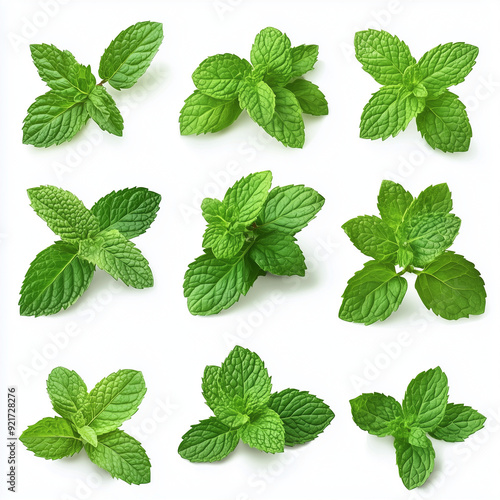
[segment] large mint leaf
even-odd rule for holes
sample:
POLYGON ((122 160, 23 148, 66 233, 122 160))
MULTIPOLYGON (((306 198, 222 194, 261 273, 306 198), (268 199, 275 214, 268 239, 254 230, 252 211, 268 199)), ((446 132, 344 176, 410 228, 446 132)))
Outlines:
POLYGON ((437 427, 430 433, 431 437, 449 442, 462 442, 471 435, 484 427, 486 419, 482 414, 470 407, 462 404, 458 404, 448 403, 446 407, 445 415, 437 427))
POLYGON ((291 48, 291 78, 298 77, 313 69, 314 65, 318 58, 319 49, 318 45, 302 45, 291 48))
POLYGON ((423 485, 431 473, 434 467, 434 463, 435 453, 430 440, 426 438, 424 447, 411 445, 406 439, 396 438, 394 444, 396 451, 396 459, 400 476, 406 488, 410 490, 423 485))
POLYGON ((300 78, 287 84, 285 88, 292 92, 296 98, 300 106, 303 113, 319 116, 328 114, 328 104, 324 95, 320 90, 318 86, 307 80, 300 78))

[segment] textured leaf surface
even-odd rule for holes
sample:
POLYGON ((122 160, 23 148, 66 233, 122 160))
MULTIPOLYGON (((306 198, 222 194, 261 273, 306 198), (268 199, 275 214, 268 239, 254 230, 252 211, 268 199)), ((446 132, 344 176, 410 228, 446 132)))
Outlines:
POLYGON ((39 253, 30 265, 21 289, 21 297, 19 301, 20 314, 26 316, 36 316, 54 314, 72 305, 83 293, 88 287, 94 274, 95 266, 77 256, 78 249, 71 244, 59 241, 39 253))
POLYGON ((90 94, 88 98, 85 102, 86 111, 102 130, 121 137, 123 133, 123 119, 112 97, 103 86, 96 86, 90 94))
POLYGON ((396 459, 398 466, 400 476, 406 488, 410 490, 423 485, 431 473, 434 467, 434 463, 435 453, 430 440, 426 438, 426 447, 413 446, 407 440, 396 438, 394 444, 396 451, 396 459))
POLYGON ((100 467, 108 471, 113 477, 121 479, 130 484, 144 484, 150 482, 150 461, 140 443, 135 439, 121 430, 116 430, 99 437, 99 441, 96 448, 85 443, 85 449, 91 461, 100 467))
POLYGON ((139 187, 122 189, 118 192, 113 191, 97 201, 91 209, 92 214, 96 217, 101 231, 108 230, 118 230, 125 238, 130 239, 138 236, 146 231, 155 220, 161 199, 160 195, 145 188, 139 187))
POLYGON ((446 409, 444 417, 436 428, 430 433, 431 437, 449 442, 462 442, 471 435, 484 427, 486 419, 482 414, 470 407, 462 404, 447 403, 446 409))
POLYGON ((250 117, 257 123, 262 126, 263 126, 270 122, 274 114, 275 108, 275 96, 273 91, 266 82, 261 81, 256 83, 246 83, 242 88, 239 94, 239 103, 242 109, 246 109, 250 117))
POLYGON ((143 376, 141 372, 133 370, 119 370, 102 379, 90 392, 90 400, 93 412, 93 416, 88 425, 93 428, 97 435, 101 435, 115 430, 125 421, 131 418, 136 412, 146 392, 146 388, 143 376))
POLYGON ((271 190, 257 221, 258 227, 260 232, 271 232, 276 231, 287 234, 292 236, 305 227, 314 218, 321 208, 325 201, 323 197, 313 189, 300 185, 287 185, 289 186, 277 187, 271 190))
POLYGON ((223 224, 209 224, 204 234, 203 243, 203 248, 210 248, 217 259, 228 259, 234 257, 242 248, 245 242, 245 234, 241 231, 234 231, 228 230, 223 224))
POLYGON ((80 242, 80 255, 111 275, 114 279, 119 279, 129 286, 140 289, 153 286, 154 282, 152 272, 147 261, 135 244, 125 238, 121 233, 116 230, 113 230, 100 233, 92 239, 87 239, 80 242))
POLYGON ((413 196, 399 184, 388 180, 383 180, 381 186, 378 197, 378 207, 382 220, 390 227, 395 230, 397 229, 403 220, 405 214, 413 201, 413 196))
POLYGON ((269 453, 279 453, 284 451, 285 437, 284 425, 277 413, 270 408, 266 408, 248 423, 239 429, 238 433, 241 440, 250 446, 269 453))
POLYGON ((378 393, 372 393, 370 394, 363 394, 350 401, 352 415, 355 423, 362 429, 373 435, 381 437, 393 434, 394 430, 403 417, 403 412, 400 403, 390 396, 378 393))
POLYGON ((54 460, 78 453, 82 447, 82 441, 69 422, 62 418, 58 417, 47 417, 28 427, 21 435, 19 439, 25 446, 37 456, 42 458, 54 460))
POLYGON ((291 78, 298 77, 313 69, 318 57, 319 49, 318 45, 302 45, 291 48, 291 78))
POLYGON ((82 426, 84 427, 79 427, 77 430, 79 434, 83 440, 85 444, 89 443, 88 444, 94 447, 98 447, 98 440, 96 432, 90 427, 88 426, 82 426))
POLYGON ((324 95, 320 90, 318 86, 307 80, 299 78, 286 85, 286 89, 290 90, 296 98, 300 106, 303 113, 319 116, 328 114, 328 104, 324 95))
POLYGON ((197 89, 192 95, 187 98, 183 107, 179 118, 181 135, 202 134, 217 132, 231 125, 239 116, 242 110, 237 99, 229 100, 217 99, 204 94, 197 89))
POLYGON ((403 400, 403 410, 405 417, 410 424, 415 423, 418 427, 427 432, 433 431, 437 427, 444 417, 448 398, 448 381, 446 376, 439 367, 418 374, 409 384, 403 400))
POLYGON ((211 462, 219 460, 225 457, 236 448, 239 441, 237 430, 232 430, 227 426, 223 424, 215 417, 210 417, 209 419, 203 420, 198 424, 194 425, 187 433, 183 435, 181 444, 179 445, 178 452, 181 457, 193 462, 211 462))
POLYGON ((447 251, 425 267, 418 276, 415 285, 417 291, 424 305, 438 315, 446 319, 456 319, 484 313, 485 308, 486 292, 484 286, 484 282, 479 273, 471 262, 467 261, 463 256, 447 251))
POLYGON ((427 100, 425 109, 417 116, 417 127, 421 134, 433 149, 439 149, 445 152, 463 152, 468 151, 472 135, 472 131, 464 104, 460 101, 456 95, 448 91, 444 91, 441 95, 431 100, 427 100))
POLYGON ((221 394, 220 379, 220 375, 221 367, 210 365, 206 366, 202 380, 202 392, 206 402, 209 407, 213 412, 216 407, 224 404, 224 399, 221 394))
POLYGON ((58 145, 73 138, 87 122, 89 115, 83 102, 78 102, 62 96, 52 90, 36 98, 34 103, 28 109, 28 113, 23 122, 23 143, 33 145, 37 147, 47 147, 53 145, 58 145))
POLYGON ((435 185, 431 185, 422 191, 411 205, 405 215, 405 218, 409 218, 426 214, 446 214, 450 212, 453 206, 452 203, 451 193, 447 184, 445 183, 435 185))
POLYGON ((402 83, 402 79, 404 71, 407 67, 416 62, 412 56, 407 45, 396 37, 384 31, 371 30, 361 31, 356 33, 354 41, 357 59, 363 65, 363 69, 371 75, 379 83, 383 85, 392 85, 402 83))
POLYGON ((393 265, 370 261, 365 264, 363 269, 357 272, 350 280, 342 296, 343 300, 338 317, 344 320, 367 325, 384 320, 397 310, 403 299, 407 289, 407 281, 396 273, 393 265))
POLYGON ((299 391, 295 389, 286 389, 280 392, 272 394, 269 401, 269 407, 278 414, 284 426, 285 438, 285 445, 291 446, 308 442, 314 439, 321 434, 334 418, 334 414, 327 404, 322 400, 306 391, 299 391))
POLYGON ((122 31, 110 44, 101 57, 99 69, 99 76, 104 80, 109 82, 111 86, 118 90, 132 87, 145 72, 151 63, 163 40, 163 28, 161 23, 145 21, 137 23, 122 31))

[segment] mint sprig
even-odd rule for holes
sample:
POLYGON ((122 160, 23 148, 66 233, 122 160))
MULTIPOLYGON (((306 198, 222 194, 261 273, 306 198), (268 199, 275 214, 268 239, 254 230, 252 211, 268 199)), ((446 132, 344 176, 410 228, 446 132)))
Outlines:
POLYGON ((229 354, 221 366, 206 366, 202 382, 202 390, 206 403, 215 414, 195 425, 183 436, 178 451, 182 457, 192 462, 212 462, 222 459, 235 449, 240 440, 252 447, 270 453, 280 453, 284 451, 284 447, 311 441, 324 431, 334 417, 333 412, 322 400, 307 392, 294 389, 287 389, 278 393, 271 393, 272 388, 271 379, 263 362, 257 354, 237 345, 229 354))
POLYGON ((79 132, 91 117, 101 129, 118 136, 123 136, 123 119, 112 97, 103 86, 107 82, 116 90, 131 88, 146 71, 159 48, 163 39, 162 24, 148 21, 137 23, 124 30, 114 39, 101 57, 99 75, 102 80, 98 84, 89 66, 80 65, 68 50, 61 51, 53 45, 43 44, 30 44, 32 58, 41 78, 52 90, 37 98, 29 108, 23 127, 23 143, 41 147, 57 145, 70 140, 79 132))
POLYGON ((486 293, 483 280, 473 264, 460 255, 448 250, 458 234, 461 222, 459 218, 450 213, 452 209, 451 193, 446 183, 427 187, 416 199, 399 184, 384 179, 378 197, 379 216, 360 216, 346 222, 342 227, 353 243, 362 253, 373 258, 349 280, 343 296, 339 317, 344 320, 367 325, 384 320, 399 308, 407 290, 407 282, 403 275, 408 272, 417 275, 415 287, 424 305, 438 316, 451 320, 482 314, 485 309, 486 293))
POLYGON ((137 247, 129 239, 144 233, 155 219, 161 198, 159 194, 139 187, 114 191, 99 200, 89 211, 73 193, 53 186, 42 186, 29 189, 28 193, 33 209, 61 239, 38 254, 30 265, 22 286, 19 303, 21 316, 37 316, 54 314, 72 305, 90 285, 96 265, 112 276, 135 288, 153 287, 153 276, 148 262, 137 247))
POLYGON ((408 385, 402 405, 393 398, 379 393, 363 394, 350 401, 353 420, 361 429, 378 437, 393 436, 399 474, 406 488, 410 490, 423 485, 431 474, 434 467, 435 454, 432 444, 427 434, 433 438, 451 442, 461 442, 477 431, 483 428, 486 418, 475 410, 462 404, 448 403, 448 381, 446 375, 438 367, 419 374, 408 385))
POLYGON ((425 53, 418 62, 413 58, 407 45, 397 37, 386 32, 371 29, 356 33, 354 42, 356 53, 356 57, 366 71, 383 87, 373 95, 363 111, 360 124, 360 138, 387 140, 390 136, 395 137, 399 132, 404 131, 413 118, 416 118, 417 127, 423 137, 433 149, 439 149, 445 152, 461 152, 468 151, 472 132, 464 104, 447 88, 461 83, 473 68, 478 52, 478 47, 460 42, 440 45, 425 53))
POLYGON ((146 388, 142 373, 134 370, 120 370, 103 379, 88 394, 86 384, 77 373, 61 367, 52 370, 47 381, 47 391, 54 409, 61 417, 47 417, 28 427, 21 435, 19 439, 35 456, 51 460, 67 457, 79 452, 84 448, 91 461, 108 472, 114 477, 131 484, 142 484, 150 482, 150 461, 145 451, 137 440, 118 428, 135 414, 146 392, 146 388))
POLYGON ((304 276, 306 268, 304 256, 294 236, 313 219, 324 204, 324 198, 313 189, 300 185, 276 187, 270 191, 272 176, 270 170, 248 175, 235 183, 226 193, 222 201, 209 198, 204 199, 201 206, 207 226, 203 239, 204 254, 190 264, 184 278, 184 294, 187 298, 189 311, 195 315, 212 315, 228 308, 238 301, 241 295, 246 295, 257 278, 268 273, 289 276, 293 275, 304 276))
POLYGON ((256 37, 250 53, 251 64, 246 60, 229 53, 212 56, 204 60, 193 73, 192 78, 197 90, 187 98, 179 118, 181 135, 187 135, 217 132, 231 125, 245 108, 250 117, 270 135, 286 146, 302 149, 305 139, 303 113, 319 116, 328 114, 328 106, 325 97, 316 85, 300 77, 305 73, 313 69, 318 57, 318 45, 301 45, 293 48, 287 35, 274 28, 269 27, 262 30, 256 37))

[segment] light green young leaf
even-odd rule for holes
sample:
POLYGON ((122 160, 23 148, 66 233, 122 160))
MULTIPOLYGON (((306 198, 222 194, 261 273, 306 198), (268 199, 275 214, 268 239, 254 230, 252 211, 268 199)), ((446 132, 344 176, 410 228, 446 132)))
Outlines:
POLYGON ((269 85, 263 81, 252 83, 245 82, 240 91, 239 96, 239 103, 242 109, 246 109, 250 117, 258 124, 262 126, 268 124, 274 115, 275 107, 275 96, 273 91, 269 85))
POLYGON ((301 113, 302 111, 299 102, 292 92, 287 89, 280 87, 272 87, 275 97, 275 111, 272 120, 263 127, 265 131, 286 146, 297 148, 302 148, 305 140, 304 124, 301 113))
POLYGON ((125 369, 127 370, 119 370, 102 379, 90 392, 89 396, 91 405, 94 414, 88 424, 99 436, 115 430, 125 421, 131 418, 137 411, 139 405, 144 397, 146 390, 145 382, 142 373, 138 371, 125 369))
POLYGON ((99 76, 117 90, 131 88, 149 67, 163 40, 163 28, 161 23, 145 21, 134 24, 121 32, 110 44, 101 57, 99 69, 99 76))
POLYGON ((119 279, 129 286, 140 289, 150 287, 152 287, 154 282, 152 272, 147 261, 135 244, 128 240, 118 231, 114 229, 109 231, 105 231, 90 239, 80 241, 80 256, 86 259, 108 273, 115 279, 119 279))
POLYGON ((37 147, 48 147, 55 144, 58 145, 73 138, 87 122, 89 115, 83 102, 74 101, 60 95, 55 91, 52 90, 36 98, 34 103, 28 109, 28 113, 23 122, 23 143, 33 145, 37 147))
POLYGON ((204 94, 214 98, 229 100, 237 97, 245 77, 249 75, 251 71, 251 65, 245 60, 233 54, 226 53, 208 57, 202 62, 195 71, 192 76, 193 82, 197 88, 204 94))
POLYGON ((459 404, 448 403, 446 409, 444 417, 436 428, 430 434, 431 437, 449 442, 462 442, 471 435, 484 427, 486 417, 470 407, 459 404))
POLYGON ((300 106, 303 113, 319 116, 328 114, 328 104, 324 95, 320 90, 318 86, 307 80, 299 78, 286 85, 286 89, 290 90, 296 98, 300 106))
POLYGON ((244 232, 228 229, 222 224, 218 223, 213 223, 209 224, 204 234, 203 243, 203 248, 210 248, 217 259, 228 259, 234 257, 242 248, 245 242, 245 237, 244 232))
POLYGON ((298 77, 313 69, 318 57, 319 49, 318 45, 302 45, 291 48, 291 78, 298 77))
POLYGON ((181 135, 202 134, 217 132, 231 125, 239 116, 242 110, 237 99, 229 100, 221 99, 217 99, 204 94, 196 89, 193 94, 186 99, 179 118, 181 135))
POLYGON ((456 95, 446 90, 436 98, 427 100, 425 109, 417 116, 417 127, 422 136, 433 149, 439 149, 444 152, 463 152, 468 151, 472 135, 472 131, 464 104, 460 101, 456 95))
POLYGON ((280 392, 272 394, 269 401, 269 407, 278 414, 283 424, 285 435, 285 445, 291 446, 308 442, 314 439, 321 434, 334 418, 334 414, 327 404, 320 399, 306 391, 299 391, 295 389, 286 389, 280 392))
POLYGON ((399 402, 390 396, 378 393, 372 393, 368 394, 363 394, 354 399, 350 400, 352 416, 355 423, 362 429, 373 435, 381 437, 393 434, 399 423, 403 418, 403 411, 399 402))
POLYGON ((445 183, 435 185, 431 185, 422 191, 411 205, 405 215, 405 219, 420 216, 426 214, 447 214, 451 211, 453 206, 452 203, 451 193, 447 184, 445 183))
POLYGON ((471 262, 467 261, 464 257, 448 250, 430 263, 420 272, 415 283, 415 287, 424 305, 438 315, 446 319, 456 319, 484 313, 485 308, 486 292, 484 286, 484 282, 479 273, 471 262))
POLYGON ((372 257, 378 261, 395 264, 398 247, 393 229, 386 224, 383 220, 375 216, 359 216, 346 222, 342 227, 356 248, 366 255, 372 257))
POLYGON ((285 437, 284 425, 279 415, 270 408, 266 408, 253 419, 238 430, 238 435, 242 441, 252 447, 268 453, 279 453, 284 451, 285 437))
POLYGON ((277 187, 271 190, 263 208, 259 215, 257 222, 259 232, 278 232, 288 234, 293 236, 307 225, 316 215, 324 204, 325 200, 322 196, 313 189, 300 185, 287 185, 289 186, 277 187))
POLYGON ((88 98, 85 102, 85 106, 88 113, 101 129, 115 135, 119 136, 123 136, 123 119, 113 99, 103 86, 96 86, 90 94, 88 98))
POLYGON ((100 436, 96 448, 85 443, 85 450, 91 461, 97 465, 110 473, 112 477, 118 478, 123 480, 129 484, 145 484, 150 482, 150 461, 140 443, 135 439, 121 430, 115 430, 104 435, 100 436))
POLYGON ((405 69, 412 64, 416 63, 415 59, 411 56, 408 46, 396 36, 394 36, 385 31, 381 30, 380 31, 369 29, 370 30, 356 32, 354 42, 357 60, 363 65, 363 69, 371 75, 379 83, 383 85, 394 85, 402 83, 403 74, 405 69))
POLYGON ((306 265, 304 256, 300 248, 296 243, 296 239, 292 236, 287 234, 273 233, 269 233, 259 237, 251 248, 249 254, 251 257, 261 269, 272 274, 290 276, 294 275, 305 276, 306 265))
POLYGON ((58 241, 38 254, 32 262, 23 282, 19 303, 21 316, 36 316, 54 314, 72 305, 83 293, 88 287, 94 274, 95 266, 78 256, 78 248, 69 243, 58 241))
POLYGON ((410 490, 423 485, 430 475, 434 467, 434 463, 435 453, 431 441, 426 437, 426 447, 414 446, 404 439, 396 438, 394 444, 396 451, 396 459, 400 476, 406 488, 410 490))
POLYGON ((418 374, 409 384, 403 400, 403 411, 406 421, 411 425, 415 425, 427 432, 431 432, 437 427, 444 417, 448 399, 448 381, 446 376, 439 367, 418 374))
POLYGON ((407 289, 407 281, 397 274, 393 265, 370 261, 365 264, 363 269, 357 272, 350 280, 342 296, 343 300, 339 313, 339 317, 344 320, 369 325, 375 322, 384 320, 399 308, 407 289))
POLYGON ((213 412, 216 408, 225 404, 225 398, 223 397, 220 385, 220 375, 221 367, 210 365, 205 368, 202 380, 202 392, 205 399, 206 403, 213 412))
POLYGON ((97 220, 101 231, 118 230, 125 238, 129 239, 134 238, 142 234, 149 228, 156 217, 161 199, 160 195, 145 188, 139 187, 134 187, 112 192, 98 200, 90 210, 97 220))
POLYGON ((387 180, 383 180, 381 186, 378 197, 378 207, 382 220, 390 227, 394 230, 397 230, 413 200, 413 196, 400 185, 392 181, 387 180))
POLYGON ((93 447, 97 447, 98 445, 98 438, 96 433, 93 428, 92 428, 88 426, 84 426, 82 427, 78 427, 77 429, 78 433, 81 437, 83 440, 84 444, 89 445, 93 447))
POLYGON ((54 460, 72 455, 79 452, 83 445, 78 433, 74 430, 69 422, 63 418, 57 417, 47 417, 28 427, 21 435, 19 439, 25 446, 37 456, 47 459, 54 460))
POLYGON ((182 441, 177 449, 181 457, 193 462, 213 462, 222 459, 235 449, 239 441, 238 432, 221 423, 216 417, 211 417, 191 427, 189 431, 182 436, 182 441))

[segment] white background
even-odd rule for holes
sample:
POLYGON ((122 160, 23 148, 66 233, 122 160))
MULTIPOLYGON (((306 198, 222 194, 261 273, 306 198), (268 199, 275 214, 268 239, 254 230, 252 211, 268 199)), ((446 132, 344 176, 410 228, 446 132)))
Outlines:
MULTIPOLYGON (((224 0, 151 2, 123 1, 38 0, 2 2, 1 154, 2 405, 4 409, 7 385, 18 386, 19 434, 29 425, 54 414, 44 386, 48 374, 57 365, 77 370, 90 388, 103 377, 123 367, 143 371, 148 391, 138 413, 122 427, 142 442, 152 462, 152 482, 134 487, 113 479, 88 460, 84 453, 54 462, 36 458, 19 443, 18 499, 211 499, 224 500, 305 499, 491 499, 498 498, 500 454, 498 203, 498 160, 500 91, 498 1, 288 1, 224 0), (454 211, 463 221, 453 249, 475 263, 485 279, 488 295, 485 315, 451 322, 435 317, 419 300, 410 275, 408 293, 400 309, 385 322, 366 327, 340 321, 338 311, 346 282, 367 259, 352 245, 340 226, 353 216, 376 213, 376 197, 382 179, 396 180, 415 195, 431 184, 447 182, 453 194, 454 211), (305 184, 318 190, 327 200, 321 213, 298 237, 309 267, 306 278, 263 277, 237 305, 214 317, 191 317, 182 292, 183 275, 189 262, 200 254, 204 224, 199 207, 203 196, 219 196, 242 175, 267 169, 274 173, 274 185, 305 184), (146 234, 134 240, 151 263, 156 285, 148 290, 131 290, 99 270, 86 294, 66 312, 39 318, 20 317, 17 304, 20 286, 31 259, 56 238, 30 207, 25 189, 49 183, 72 191, 90 207, 101 196, 123 187, 144 186, 163 195, 158 217, 146 234), (266 135, 245 115, 224 132, 200 137, 180 137, 177 117, 185 99, 194 89, 190 75, 205 57, 226 51, 247 58, 255 35, 267 25, 286 31, 294 45, 313 43, 321 46, 317 68, 306 76, 321 87, 330 104, 328 117, 306 117, 306 142, 303 150, 288 149, 266 135), (469 153, 444 154, 429 148, 412 123, 405 132, 384 142, 360 140, 358 127, 361 110, 379 85, 362 70, 353 53, 354 32, 369 28, 383 28, 405 40, 416 58, 440 43, 464 41, 480 47, 478 62, 464 83, 452 89, 466 103, 474 134, 469 153), (215 464, 192 464, 180 458, 176 448, 189 426, 211 414, 201 395, 201 377, 206 364, 220 364, 236 343, 256 351, 266 363, 277 391, 291 386, 323 397, 337 416, 318 440, 273 456, 240 445, 227 459, 215 464), (69 143, 44 150, 22 144, 21 122, 34 98, 47 90, 30 59, 29 43, 50 43, 72 52, 80 63, 91 64, 96 74, 103 48, 123 29, 143 19, 164 23, 165 40, 146 75, 129 91, 110 90, 125 118, 124 138, 111 137, 91 122, 69 143), (436 466, 426 485, 409 493, 399 480, 391 438, 378 439, 358 429, 351 419, 349 400, 364 392, 381 391, 402 400, 407 383, 418 373, 440 364, 450 381, 450 401, 471 405, 488 417, 485 428, 464 443, 435 442, 436 466)), ((3 409, 0 436, 6 435, 3 409)), ((0 496, 8 496, 2 479, 0 496)), ((7 469, 3 454, 0 470, 7 469)))

